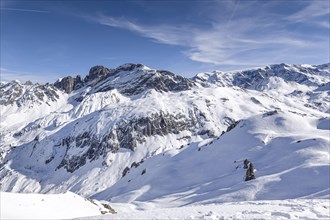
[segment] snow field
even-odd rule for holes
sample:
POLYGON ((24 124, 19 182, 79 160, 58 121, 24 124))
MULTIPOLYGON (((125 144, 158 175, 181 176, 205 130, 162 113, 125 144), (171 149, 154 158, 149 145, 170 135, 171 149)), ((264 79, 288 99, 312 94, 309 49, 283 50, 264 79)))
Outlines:
POLYGON ((29 194, 0 192, 1 206, 0 218, 3 219, 68 219, 86 216, 100 215, 100 209, 104 209, 88 200, 73 193, 69 192, 62 194, 29 194))
POLYGON ((285 219, 330 219, 330 205, 329 200, 316 199, 310 200, 297 199, 295 200, 266 200, 229 203, 203 205, 189 206, 170 208, 162 208, 162 209, 150 207, 143 210, 133 210, 137 207, 128 206, 125 204, 113 204, 118 213, 85 218, 77 218, 80 219, 139 219, 143 220, 156 219, 160 219, 165 220, 170 219, 177 220, 181 219, 194 220, 221 220, 230 219, 234 220, 243 219, 256 220, 285 219))
POLYGON ((284 112, 279 112, 272 115, 262 114, 240 122, 234 129, 219 138, 212 141, 208 140, 189 145, 180 150, 169 150, 149 158, 137 168, 131 169, 129 174, 122 178, 111 187, 94 195, 93 198, 110 201, 114 203, 141 203, 152 204, 156 207, 174 207, 192 204, 205 204, 241 201, 275 199, 316 198, 330 198, 329 186, 330 172, 329 142, 328 132, 317 128, 313 118, 304 117, 296 114, 284 112), (242 181, 246 171, 242 167, 244 158, 251 160, 257 170, 256 175, 257 179, 249 182, 242 181), (143 170, 147 171, 142 175, 143 170))

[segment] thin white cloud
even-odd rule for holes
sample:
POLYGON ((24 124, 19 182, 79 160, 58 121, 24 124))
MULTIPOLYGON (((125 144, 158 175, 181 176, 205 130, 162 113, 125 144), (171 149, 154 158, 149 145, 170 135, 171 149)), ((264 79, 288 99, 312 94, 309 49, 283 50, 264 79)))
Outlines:
POLYGON ((190 30, 188 31, 186 27, 179 27, 164 25, 150 26, 142 25, 128 21, 124 19, 118 19, 108 16, 100 15, 99 17, 89 18, 96 22, 100 24, 118 28, 126 29, 131 31, 136 32, 144 36, 155 40, 161 43, 173 45, 182 45, 186 44, 187 40, 187 34, 189 34, 190 30), (181 33, 181 36, 176 35, 177 33, 181 33))
MULTIPOLYGON (((199 28, 187 24, 175 25, 162 24, 146 25, 131 21, 122 18, 118 19, 110 16, 100 15, 89 19, 94 21, 100 24, 131 31, 160 43, 171 45, 179 45, 187 48, 182 52, 192 60, 204 63, 219 65, 234 65, 243 64, 256 65, 279 62, 283 62, 285 59, 302 60, 302 57, 306 57, 306 51, 323 51, 318 47, 328 43, 328 39, 322 38, 317 38, 312 35, 308 36, 300 35, 290 30, 286 26, 294 21, 302 23, 309 12, 309 18, 322 16, 329 12, 323 9, 326 8, 328 4, 319 4, 313 5, 314 1, 298 12, 285 19, 280 15, 269 13, 269 9, 274 5, 268 4, 261 5, 262 9, 256 12, 254 6, 260 2, 246 1, 240 3, 230 2, 225 6, 231 16, 227 19, 217 18, 217 16, 210 16, 214 19, 212 26, 199 28), (324 6, 322 10, 320 5, 324 6)), ((329 23, 318 21, 320 26, 328 26, 329 23)))
POLYGON ((287 19, 292 21, 295 22, 305 22, 315 18, 330 14, 330 2, 327 0, 322 1, 318 0, 310 0, 308 5, 301 10, 289 16, 287 19))
POLYGON ((326 0, 322 1, 318 0, 311 0, 308 5, 301 10, 291 15, 286 18, 288 21, 295 23, 303 23, 323 28, 328 29, 330 28, 330 1, 326 0))
POLYGON ((49 11, 39 10, 29 9, 15 8, 1 7, 0 10, 16 11, 21 12, 26 12, 41 13, 50 13, 49 11))
POLYGON ((330 21, 321 21, 317 22, 314 22, 314 24, 320 27, 327 28, 325 29, 330 29, 330 21))

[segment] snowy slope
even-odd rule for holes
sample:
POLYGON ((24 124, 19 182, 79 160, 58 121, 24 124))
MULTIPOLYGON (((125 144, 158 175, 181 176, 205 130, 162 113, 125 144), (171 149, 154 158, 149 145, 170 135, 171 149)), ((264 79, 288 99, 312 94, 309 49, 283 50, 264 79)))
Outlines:
MULTIPOLYGON (((159 208, 210 204, 214 203, 253 200, 310 198, 329 199, 329 100, 330 69, 328 64, 319 66, 307 65, 273 65, 259 69, 230 73, 200 74, 192 79, 187 79, 166 71, 154 70, 139 64, 127 64, 114 69, 94 67, 86 78, 65 78, 57 82, 58 88, 49 85, 58 95, 57 100, 31 102, 32 108, 16 103, 27 102, 25 95, 11 96, 11 90, 6 90, 7 97, 15 97, 16 101, 8 105, 1 104, 1 145, 2 157, 0 171, 1 190, 8 192, 41 193, 63 193, 69 190, 83 196, 119 203, 129 203, 141 207, 154 207, 159 208), (241 168, 244 158, 250 159, 255 164, 257 179, 247 183, 242 181, 245 171, 241 168), (23 119, 15 122, 15 117, 23 119)), ((26 89, 34 85, 17 85, 21 88, 26 89)), ((15 84, 0 84, 5 89, 15 84)), ((35 87, 44 93, 46 88, 35 87)))
POLYGON ((152 157, 136 168, 110 188, 93 196, 98 199, 105 199, 114 202, 146 202, 161 206, 170 206, 174 207, 191 204, 205 204, 234 201, 305 198, 329 198, 330 192, 329 181, 330 177, 329 130, 316 129, 321 122, 310 117, 287 112, 269 112, 241 121, 235 128, 208 144, 192 144, 180 150, 170 150, 162 154, 152 157), (242 167, 242 162, 245 158, 249 158, 255 166, 257 179, 250 182, 243 182, 245 171, 242 167), (146 173, 141 175, 144 169, 146 173))
MULTIPOLYGON (((69 190, 89 196, 110 186, 122 178, 122 173, 126 166, 130 168, 132 164, 171 149, 175 149, 188 144, 220 136, 222 132, 226 131, 228 126, 235 121, 277 109, 311 115, 316 115, 319 119, 328 115, 308 108, 302 104, 288 109, 286 102, 294 102, 287 98, 282 101, 277 101, 267 96, 259 95, 253 91, 249 92, 224 88, 209 89, 200 89, 178 93, 168 93, 164 95, 157 93, 152 93, 142 99, 125 101, 106 106, 97 115, 95 112, 74 120, 70 119, 71 112, 78 109, 80 105, 69 113, 54 114, 36 121, 36 126, 40 125, 46 128, 29 132, 22 136, 22 140, 30 140, 30 143, 18 148, 13 149, 7 158, 8 162, 3 166, 2 177, 2 185, 5 190, 17 192, 63 192, 63 190, 69 190), (163 115, 169 114, 182 116, 182 127, 188 129, 165 135, 161 135, 161 130, 155 131, 155 135, 148 135, 148 130, 145 130, 144 142, 138 142, 134 151, 120 148, 116 153, 115 149, 105 149, 102 144, 105 137, 112 128, 119 127, 125 118, 151 118, 161 110, 163 115), (63 156, 66 161, 73 161, 67 166, 83 166, 72 174, 68 173, 63 167, 57 168, 63 162, 63 156), (81 147, 85 144, 91 144, 90 138, 100 145, 94 145, 97 149, 95 154, 92 148, 81 147), (65 143, 73 138, 72 147, 68 147, 65 143), (174 107, 171 103, 172 100, 177 100, 178 104, 174 107), (83 135, 87 132, 92 133, 92 138, 83 135), (195 125, 191 122, 184 124, 188 121, 195 121, 195 125), (41 140, 35 140, 37 136, 41 140), (259 100, 260 104, 254 101, 259 100), (37 160, 30 160, 37 157, 37 160)), ((175 130, 180 121, 176 121, 175 130)), ((96 104, 101 102, 92 102, 96 104)))
POLYGON ((0 163, 13 146, 17 146, 29 140, 21 142, 17 139, 17 134, 29 132, 36 129, 37 127, 30 126, 24 131, 24 127, 29 124, 38 119, 51 114, 56 111, 66 111, 73 107, 68 101, 69 96, 52 85, 48 84, 44 85, 34 84, 27 82, 23 84, 18 81, 12 81, 12 82, 0 84, 0 113, 1 117, 0 126, 0 137, 1 141, 0 156, 0 163))
POLYGON ((129 207, 125 204, 115 204, 118 213, 114 215, 113 214, 109 215, 99 216, 84 218, 77 218, 80 219, 141 219, 145 220, 150 219, 159 219, 163 220, 172 219, 203 220, 207 219, 214 220, 231 219, 235 220, 240 219, 258 220, 281 219, 329 219, 330 217, 329 211, 330 207, 329 200, 312 199, 314 200, 295 199, 297 200, 276 200, 240 202, 204 205, 178 207, 174 208, 162 208, 162 209, 151 207, 140 209, 135 209, 135 207, 129 207))
POLYGON ((50 194, 46 195, 36 194, 21 194, 0 192, 1 204, 0 219, 145 219, 235 219, 329 219, 330 215, 329 213, 330 205, 328 200, 318 199, 272 200, 262 201, 236 202, 219 204, 201 205, 190 206, 171 208, 157 208, 145 206, 137 206, 119 203, 111 204, 114 208, 107 209, 99 201, 93 200, 87 200, 77 195, 70 192, 63 194, 50 194))
POLYGON ((91 216, 100 215, 102 210, 105 213, 109 213, 110 210, 108 210, 100 203, 96 201, 92 200, 88 200, 81 197, 73 193, 69 192, 62 194, 49 194, 45 195, 39 194, 20 194, 12 193, 0 192, 1 205, 0 210, 0 219, 69 219, 73 218, 91 216))

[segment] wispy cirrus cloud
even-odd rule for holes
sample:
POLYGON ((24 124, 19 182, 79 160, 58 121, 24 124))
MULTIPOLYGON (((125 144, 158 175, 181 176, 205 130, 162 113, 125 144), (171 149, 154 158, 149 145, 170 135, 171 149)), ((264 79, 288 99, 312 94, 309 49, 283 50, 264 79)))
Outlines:
POLYGON ((125 29, 131 31, 160 43, 171 45, 178 45, 188 48, 182 52, 192 60, 204 63, 208 63, 218 65, 257 65, 281 62, 290 56, 299 56, 301 52, 309 48, 309 50, 313 49, 316 45, 314 40, 304 38, 284 29, 278 24, 271 19, 266 19, 262 17, 246 18, 231 18, 229 22, 215 22, 212 27, 203 29, 194 27, 190 25, 184 25, 176 26, 163 24, 154 26, 135 23, 124 19, 118 19, 111 17, 102 15, 94 19, 94 20, 101 24, 112 27, 125 29))
POLYGON ((25 12, 40 13, 50 13, 49 11, 41 10, 28 9, 20 8, 13 8, 5 7, 1 7, 0 10, 6 11, 10 11, 25 12))
POLYGON ((330 25, 329 17, 330 15, 330 2, 328 1, 311 0, 308 5, 301 10, 287 17, 286 19, 294 23, 307 23, 312 25, 316 25, 324 28, 329 29, 330 25))
POLYGON ((311 1, 299 3, 300 9, 291 14, 290 13, 274 12, 273 7, 286 7, 281 6, 282 2, 272 1, 238 1, 216 1, 215 9, 204 17, 210 20, 210 25, 198 26, 193 23, 161 23, 159 22, 146 24, 141 22, 123 17, 121 18, 100 14, 96 16, 84 17, 93 22, 111 27, 127 30, 162 44, 182 46, 181 52, 191 60, 214 65, 257 65, 282 62, 297 62, 318 62, 318 57, 314 54, 320 54, 324 55, 329 50, 323 49, 328 46, 329 40, 328 36, 322 36, 310 31, 304 26, 299 27, 304 31, 298 31, 292 29, 292 25, 298 25, 313 24, 319 28, 326 28, 330 25, 328 19, 323 18, 329 14, 329 1, 311 1))
POLYGON ((301 10, 300 10, 293 14, 287 17, 287 19, 296 22, 303 22, 307 21, 312 18, 316 18, 321 16, 328 15, 330 14, 330 4, 328 1, 312 0, 311 0, 307 6, 306 6, 301 10))
POLYGON ((188 43, 189 39, 188 35, 194 30, 189 28, 185 26, 177 26, 165 25, 163 24, 154 26, 135 23, 124 19, 119 19, 108 16, 102 15, 97 16, 99 17, 90 17, 89 19, 94 21, 100 24, 112 27, 124 29, 132 31, 137 33, 145 37, 147 37, 157 41, 161 43, 172 45, 184 45, 188 43), (181 35, 176 35, 179 33, 181 35))
POLYGON ((314 24, 320 27, 322 27, 326 29, 330 29, 330 21, 315 21, 314 24))

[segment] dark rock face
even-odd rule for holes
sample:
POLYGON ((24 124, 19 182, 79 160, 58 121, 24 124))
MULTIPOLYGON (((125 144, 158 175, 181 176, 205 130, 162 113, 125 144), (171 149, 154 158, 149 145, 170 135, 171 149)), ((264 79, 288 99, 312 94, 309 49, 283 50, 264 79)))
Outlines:
MULTIPOLYGON (((111 129, 107 135, 100 137, 90 132, 85 132, 75 137, 68 137, 62 140, 61 145, 65 147, 67 153, 72 148, 88 148, 83 154, 70 156, 66 153, 64 156, 62 161, 57 169, 64 167, 69 172, 73 172, 78 169, 89 161, 95 160, 109 152, 117 152, 119 148, 125 148, 134 151, 138 143, 142 143, 145 142, 145 137, 148 137, 156 135, 166 135, 170 133, 177 134, 184 130, 198 131, 198 129, 203 127, 203 120, 197 119, 200 112, 196 111, 197 112, 191 112, 190 118, 187 118, 183 115, 174 115, 166 114, 162 112, 154 114, 148 117, 140 118, 135 118, 128 121, 122 120, 111 129)), ((211 132, 205 130, 205 134, 211 135, 211 132)))
POLYGON ((141 118, 137 118, 133 119, 128 122, 122 121, 117 125, 116 136, 119 142, 119 147, 134 150, 138 142, 144 142, 144 137, 147 137, 157 135, 166 135, 170 133, 178 134, 179 132, 184 130, 188 130, 195 126, 197 122, 186 118, 186 117, 180 114, 176 115, 165 114, 161 112, 159 113, 153 114, 149 117, 141 118))
POLYGON ((82 87, 86 82, 91 81, 95 79, 102 79, 108 75, 110 71, 108 68, 101 66, 95 66, 91 68, 88 75, 87 75, 85 79, 82 79, 79 75, 75 77, 68 76, 54 83, 54 86, 64 91, 69 94, 73 91, 82 87))
POLYGON ((139 64, 127 63, 128 64, 124 64, 116 68, 112 73, 114 75, 122 71, 133 71, 134 69, 143 68, 144 66, 143 64, 139 64))
POLYGON ((120 66, 115 69, 109 69, 103 66, 95 66, 90 69, 89 73, 83 81, 80 76, 74 77, 68 76, 59 81, 54 84, 57 88, 64 90, 66 93, 70 93, 75 90, 85 85, 93 86, 93 93, 109 91, 115 89, 116 89, 121 93, 129 96, 139 94, 149 89, 154 89, 157 91, 162 91, 166 92, 171 91, 184 91, 196 86, 195 82, 189 79, 174 74, 168 71, 161 70, 159 71, 147 69, 143 64, 132 64, 128 63, 120 66), (131 78, 129 82, 122 80, 124 78, 131 78))
POLYGON ((90 69, 89 73, 86 77, 86 81, 94 80, 94 79, 106 76, 108 73, 109 75, 110 70, 107 68, 103 66, 98 65, 100 66, 95 66, 90 69))
POLYGON ((161 91, 166 91, 164 92, 171 91, 183 91, 188 90, 194 86, 195 86, 195 83, 192 81, 181 76, 176 75, 168 71, 159 71, 159 72, 161 75, 162 76, 158 78, 153 81, 150 82, 150 86, 154 86, 152 87, 157 88, 161 91))
POLYGON ((87 160, 93 160, 99 158, 100 155, 104 155, 107 145, 100 140, 94 135, 91 134, 91 133, 85 132, 81 134, 76 137, 68 137, 62 140, 62 146, 66 147, 66 152, 62 161, 56 169, 60 169, 62 166, 63 167, 69 172, 73 172, 79 168, 80 167, 86 164, 87 160), (73 147, 77 148, 81 148, 88 147, 87 151, 82 155, 71 155, 71 156, 67 154, 69 148, 73 148, 73 147))
POLYGON ((123 171, 122 173, 122 177, 126 176, 127 172, 128 174, 130 169, 128 167, 127 166, 123 171))
POLYGON ((54 86, 65 91, 66 93, 70 94, 73 90, 77 89, 78 85, 79 85, 83 83, 83 81, 80 76, 74 77, 68 76, 54 83, 54 86))
POLYGON ((229 125, 226 131, 227 132, 231 131, 233 129, 241 122, 239 121, 234 121, 233 123, 229 125))
POLYGON ((154 89, 157 91, 162 91, 166 92, 171 91, 184 91, 196 86, 195 82, 191 80, 174 74, 168 71, 160 71, 146 70, 138 69, 144 66, 141 64, 134 64, 130 65, 125 65, 124 67, 120 67, 109 73, 108 78, 95 87, 94 93, 108 91, 113 89, 117 89, 121 93, 128 96, 135 95, 139 94, 149 89, 154 89), (128 71, 131 71, 130 76, 133 79, 127 83, 126 81, 122 82, 118 82, 114 80, 123 77, 127 77, 128 71))

